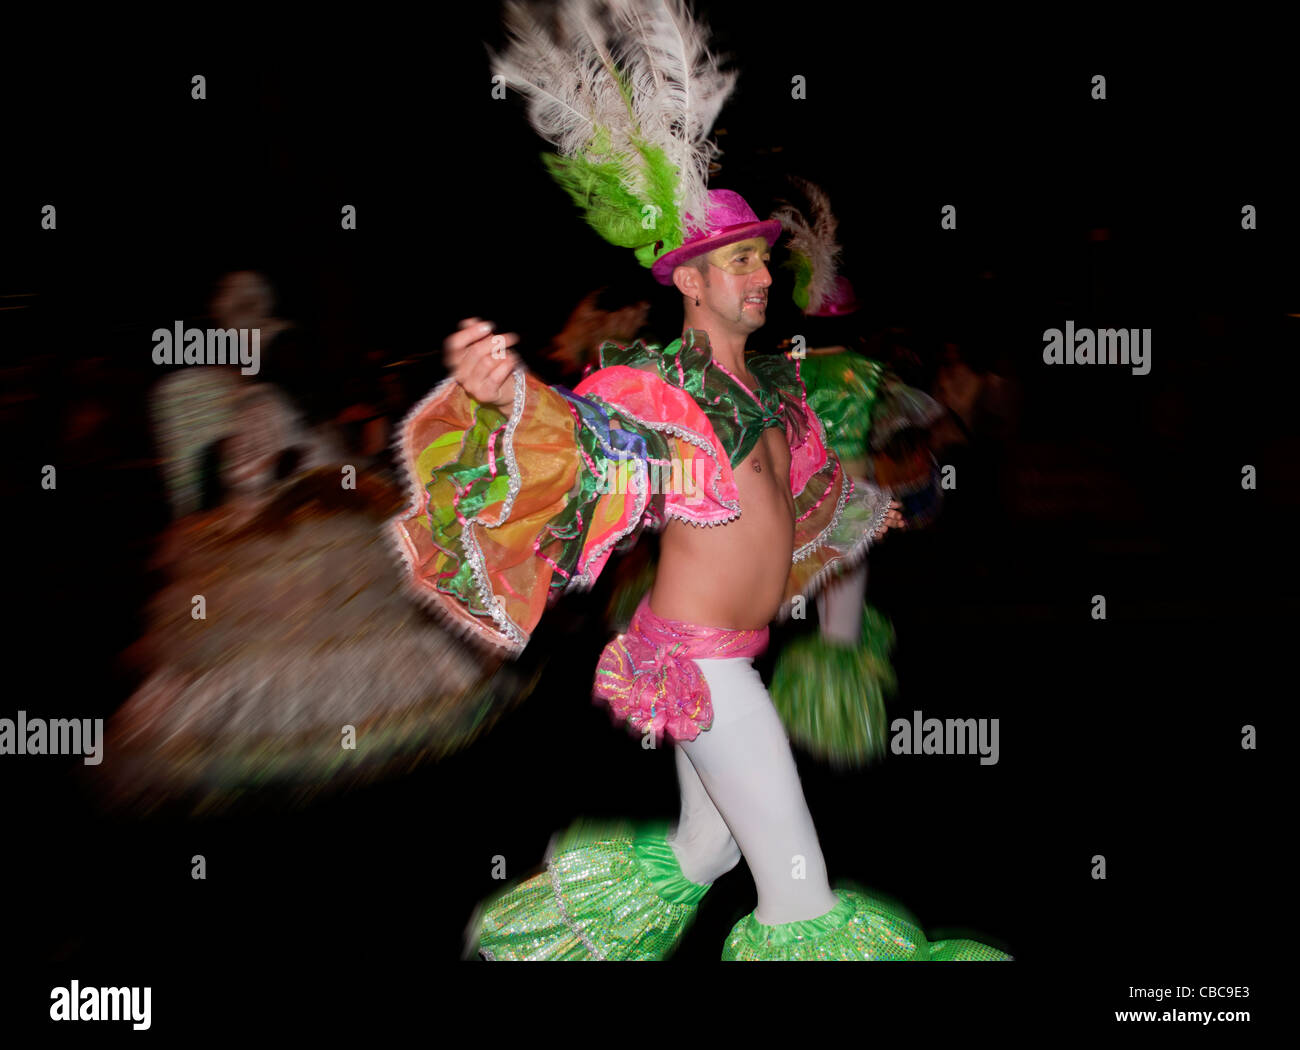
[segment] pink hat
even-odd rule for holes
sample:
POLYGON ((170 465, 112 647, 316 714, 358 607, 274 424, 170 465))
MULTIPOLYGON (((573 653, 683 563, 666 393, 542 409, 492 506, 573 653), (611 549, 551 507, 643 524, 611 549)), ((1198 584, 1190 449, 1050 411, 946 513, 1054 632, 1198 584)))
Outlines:
POLYGON ((837 276, 835 281, 834 288, 824 298, 818 309, 814 311, 805 311, 806 316, 813 317, 826 317, 841 316, 854 313, 858 310, 860 305, 856 297, 852 286, 848 279, 842 276, 837 276))
POLYGON ((771 247, 781 235, 782 225, 778 220, 760 221, 751 207, 734 190, 708 190, 709 205, 705 230, 696 227, 692 215, 686 214, 687 239, 681 246, 665 254, 653 263, 652 274, 660 284, 671 285, 674 268, 700 255, 730 244, 761 235, 771 247))

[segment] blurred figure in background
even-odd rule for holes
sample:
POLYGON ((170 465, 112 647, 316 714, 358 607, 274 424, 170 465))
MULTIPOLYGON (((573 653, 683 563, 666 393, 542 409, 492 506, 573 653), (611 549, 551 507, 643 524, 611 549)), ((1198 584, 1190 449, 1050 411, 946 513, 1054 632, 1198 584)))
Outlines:
POLYGON ((563 329, 544 352, 544 356, 556 364, 567 378, 580 379, 599 365, 599 348, 608 341, 624 344, 634 341, 646 328, 651 304, 645 299, 623 305, 612 306, 601 301, 609 290, 599 289, 585 297, 574 310, 563 329))
POLYGON ((332 427, 316 419, 323 399, 314 392, 327 385, 325 376, 315 374, 292 344, 290 323, 273 316, 274 294, 264 276, 240 270, 219 279, 210 303, 214 328, 260 330, 260 372, 243 376, 236 365, 177 366, 156 383, 150 395, 150 415, 173 518, 224 504, 250 513, 269 480, 285 476, 293 464, 306 470, 340 459, 344 450, 332 427))
MULTIPOLYGON (((369 463, 347 456, 331 426, 307 424, 307 414, 269 376, 306 391, 322 382, 284 355, 262 375, 244 376, 236 366, 182 367, 156 384, 150 403, 176 521, 161 535, 153 565, 167 580, 149 603, 146 631, 123 657, 145 680, 110 721, 107 742, 119 759, 98 771, 107 804, 142 810, 179 803, 197 812, 224 808, 246 799, 306 801, 327 790, 376 778, 452 752, 470 741, 532 687, 526 672, 466 648, 411 600, 382 523, 403 506, 401 489, 369 463)), ((270 289, 256 274, 223 277, 213 301, 214 318, 222 328, 266 324, 274 334, 270 364, 286 326, 269 315, 270 289)))

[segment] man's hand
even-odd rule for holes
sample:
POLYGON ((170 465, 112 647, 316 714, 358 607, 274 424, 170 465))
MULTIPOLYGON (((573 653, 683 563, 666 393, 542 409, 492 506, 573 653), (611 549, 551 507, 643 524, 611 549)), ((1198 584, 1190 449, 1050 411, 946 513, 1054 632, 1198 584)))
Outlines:
POLYGON ((879 540, 884 536, 889 528, 903 528, 907 527, 900 513, 901 503, 896 500, 891 500, 889 504, 890 509, 887 513, 882 524, 873 535, 874 539, 879 540))
POLYGON ((460 322, 458 330, 444 341, 444 360, 448 371, 469 397, 478 403, 494 406, 508 416, 513 405, 514 382, 510 375, 521 363, 521 359, 508 349, 519 341, 517 334, 493 334, 493 324, 477 318, 468 318, 460 322))

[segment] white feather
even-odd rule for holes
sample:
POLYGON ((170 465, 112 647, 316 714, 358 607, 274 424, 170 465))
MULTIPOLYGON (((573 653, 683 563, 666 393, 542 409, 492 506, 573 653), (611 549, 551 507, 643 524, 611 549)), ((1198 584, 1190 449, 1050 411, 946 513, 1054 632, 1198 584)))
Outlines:
POLYGON ((720 151, 707 137, 737 78, 734 72, 723 73, 708 48, 706 29, 692 18, 681 0, 562 0, 552 18, 516 0, 511 0, 505 14, 510 43, 504 54, 493 57, 491 68, 527 99, 529 120, 538 134, 565 155, 619 163, 621 181, 639 198, 645 190, 644 162, 632 143, 635 139, 662 148, 678 172, 677 201, 680 211, 701 219, 706 213, 708 164, 720 151), (597 155, 592 149, 598 126, 610 132, 610 152, 597 155), (631 106, 620 89, 619 74, 630 87, 631 106))
POLYGON ((787 202, 773 212, 772 218, 779 220, 790 235, 788 243, 789 250, 804 255, 811 262, 812 272, 810 281, 808 313, 815 313, 834 288, 842 250, 835 238, 838 223, 831 209, 829 199, 823 190, 811 182, 791 176, 791 181, 801 189, 808 201, 811 221, 798 209, 787 202))
POLYGON ((632 78, 639 125, 643 134, 666 152, 679 171, 678 200, 683 211, 701 221, 707 210, 707 179, 709 163, 720 151, 708 136, 721 109, 734 88, 737 76, 735 72, 722 72, 718 60, 709 52, 706 29, 693 19, 682 0, 610 0, 614 13, 624 31, 621 55, 624 72, 632 78))
POLYGON ((492 56, 492 70, 527 99, 529 120, 538 134, 565 155, 573 155, 583 150, 595 132, 595 120, 599 107, 586 71, 589 67, 588 57, 581 54, 581 45, 573 40, 557 41, 554 26, 541 18, 535 8, 514 0, 506 7, 505 24, 510 43, 504 54, 492 56))

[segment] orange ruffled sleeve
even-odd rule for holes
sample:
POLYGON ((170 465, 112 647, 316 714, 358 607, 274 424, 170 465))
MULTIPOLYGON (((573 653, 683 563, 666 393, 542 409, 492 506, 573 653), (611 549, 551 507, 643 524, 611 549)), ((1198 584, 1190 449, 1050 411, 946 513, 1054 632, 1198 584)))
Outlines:
POLYGON ((411 412, 400 431, 398 454, 408 476, 411 505, 389 525, 417 596, 467 636, 517 653, 523 649, 545 606, 554 567, 537 554, 557 541, 547 542, 547 525, 567 507, 584 464, 574 433, 574 421, 564 398, 522 371, 516 373, 515 405, 509 420, 493 407, 477 405, 452 379, 444 382, 411 412))
POLYGON ((468 637, 518 653, 527 643, 553 591, 591 586, 614 550, 625 548, 644 524, 660 524, 665 516, 734 517, 735 507, 729 464, 713 459, 714 445, 706 418, 687 397, 678 405, 657 378, 622 369, 580 388, 590 397, 548 387, 521 369, 515 373, 515 395, 510 416, 472 401, 454 381, 445 381, 411 412, 400 431, 398 453, 408 477, 411 506, 392 520, 390 529, 416 595, 468 637), (675 463, 701 479, 701 484, 667 505, 656 477, 675 463), (634 401, 645 413, 634 415, 602 397, 622 388, 620 400, 634 401))

